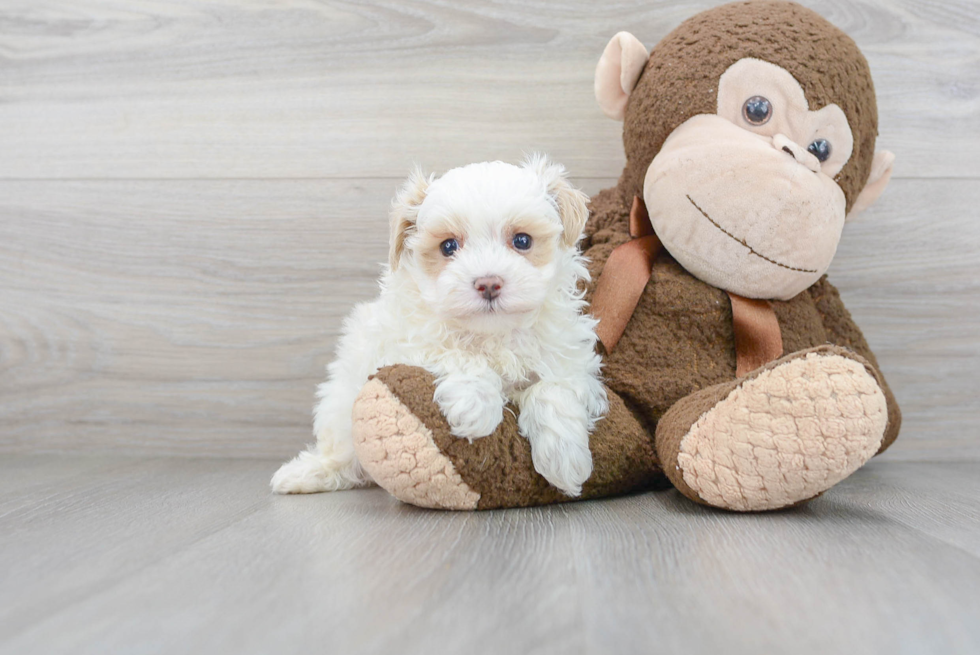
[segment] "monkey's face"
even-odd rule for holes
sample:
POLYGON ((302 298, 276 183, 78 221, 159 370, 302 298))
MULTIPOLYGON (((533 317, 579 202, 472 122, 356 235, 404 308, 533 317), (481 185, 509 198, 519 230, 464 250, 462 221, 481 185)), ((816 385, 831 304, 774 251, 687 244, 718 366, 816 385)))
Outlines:
POLYGON ((787 299, 809 287, 827 270, 834 256, 845 221, 846 199, 834 178, 851 156, 853 140, 844 112, 835 104, 810 112, 801 86, 786 70, 767 62, 745 57, 730 67, 719 79, 717 113, 693 116, 672 132, 647 170, 642 191, 653 226, 668 251, 688 270, 707 283, 747 297, 787 299))
POLYGON ((617 33, 606 46, 596 69, 595 94, 606 115, 625 122, 623 134, 627 163, 619 182, 625 203, 637 194, 643 197, 655 229, 668 251, 692 274, 717 287, 753 298, 789 299, 814 283, 830 266, 846 219, 868 207, 880 196, 890 179, 894 154, 875 149, 877 112, 869 66, 852 39, 815 13, 793 2, 756 0, 723 5, 691 17, 663 39, 650 54, 637 38, 626 32, 617 33))

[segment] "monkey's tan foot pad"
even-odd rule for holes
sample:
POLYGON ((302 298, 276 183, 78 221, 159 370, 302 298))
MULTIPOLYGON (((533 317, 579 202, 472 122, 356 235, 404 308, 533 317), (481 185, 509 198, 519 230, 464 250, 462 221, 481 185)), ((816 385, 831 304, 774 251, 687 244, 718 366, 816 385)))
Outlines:
POLYGON ((610 414, 599 423, 590 441, 594 464, 592 477, 584 484, 582 495, 574 498, 563 495, 534 470, 529 443, 519 433, 514 407, 504 412, 504 420, 493 434, 470 442, 453 436, 433 397, 435 377, 420 368, 398 365, 381 369, 363 388, 353 408, 353 431, 355 451, 363 467, 380 486, 404 502, 422 507, 459 510, 523 507, 614 495, 653 486, 665 480, 654 453, 653 442, 618 397, 610 393, 610 414))
POLYGON ((826 346, 784 357, 735 382, 709 387, 680 401, 662 417, 657 430, 657 450, 674 485, 689 498, 709 505, 736 511, 758 511, 778 509, 812 499, 852 474, 878 451, 888 421, 886 399, 873 368, 864 359, 842 348, 826 346))

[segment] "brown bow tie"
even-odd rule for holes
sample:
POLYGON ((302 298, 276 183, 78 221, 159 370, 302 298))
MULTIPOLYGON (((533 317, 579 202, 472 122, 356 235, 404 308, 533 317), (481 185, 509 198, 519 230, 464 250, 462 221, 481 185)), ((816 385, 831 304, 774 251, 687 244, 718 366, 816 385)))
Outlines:
POLYGON ((631 240, 615 248, 611 253, 599 277, 591 305, 591 314, 601 321, 595 331, 607 354, 611 353, 622 335, 652 273, 654 261, 662 248, 662 244, 654 232, 644 201, 635 195, 630 214, 629 229, 631 240))
MULTIPOLYGON (((610 255, 598 279, 591 306, 591 312, 600 322, 595 331, 607 355, 611 353, 621 337, 652 274, 654 261, 662 249, 662 243, 655 233, 643 200, 635 195, 630 214, 629 229, 631 240, 615 248, 610 255)), ((767 300, 750 299, 728 292, 732 306, 736 353, 736 375, 740 377, 782 355, 783 349, 780 326, 771 305, 767 300)))

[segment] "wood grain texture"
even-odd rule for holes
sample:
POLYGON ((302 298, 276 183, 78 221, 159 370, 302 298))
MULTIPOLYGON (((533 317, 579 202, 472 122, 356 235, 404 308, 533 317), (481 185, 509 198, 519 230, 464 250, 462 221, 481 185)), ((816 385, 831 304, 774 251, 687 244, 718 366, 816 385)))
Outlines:
POLYGON ((0 616, 0 653, 267 653, 271 652, 392 653, 690 653, 859 653, 974 654, 980 647, 980 628, 975 619, 980 573, 980 463, 874 462, 806 507, 778 513, 739 516, 696 506, 672 491, 538 509, 471 513, 435 512, 402 505, 378 489, 294 497, 271 497, 264 484, 276 463, 262 460, 67 458, 35 455, 0 459, 0 616))
MULTIPOLYGON (((589 193, 613 184, 623 165, 620 125, 601 116, 592 95, 592 73, 605 42, 617 29, 630 29, 650 46, 688 16, 717 2, 511 2, 357 2, 185 0, 171 1, 4 2, 0 15, 0 452, 39 450, 287 457, 309 438, 309 412, 343 317, 354 302, 371 298, 386 248, 386 209, 395 187, 414 160, 437 171, 474 160, 517 157, 538 148, 563 161, 589 193)), ((980 18, 970 1, 806 0, 808 4, 853 35, 870 60, 879 93, 881 145, 898 153, 897 178, 879 206, 848 228, 831 274, 879 357, 906 415, 903 436, 887 457, 894 459, 971 457, 980 454, 980 220, 980 101, 980 18)))
POLYGON ((880 145, 897 153, 897 177, 879 205, 848 227, 831 275, 872 345, 905 413, 904 432, 894 448, 803 509, 740 517, 694 506, 673 491, 529 510, 461 514, 430 512, 402 505, 379 490, 274 499, 265 486, 277 464, 309 438, 310 409, 342 319, 353 303, 373 297, 386 246, 386 209, 396 185, 416 160, 431 170, 542 149, 564 163, 588 193, 613 185, 623 166, 620 125, 601 116, 591 93, 594 65, 610 35, 626 28, 650 45, 711 1, 521 2, 233 0, 13 0, 0 4, 0 653, 204 652, 499 653, 969 653, 980 651, 976 610, 980 571, 980 157, 980 16, 973 0, 802 0, 852 35, 869 58, 879 94, 880 145), (87 457, 91 452, 143 454, 87 457))
MULTIPOLYGON (((721 2, 628 1, 598 5, 588 0, 553 2, 357 2, 182 0, 178 2, 86 0, 20 0, 0 5, 0 144, 0 178, 57 178, 400 177, 413 160, 439 170, 473 160, 512 159, 523 150, 541 148, 567 164, 577 176, 617 176, 623 163, 618 124, 603 117, 592 96, 592 76, 599 54, 614 32, 629 29, 650 47, 688 16, 721 2)), ((882 144, 898 153, 898 176, 960 177, 980 175, 976 150, 980 116, 980 17, 972 0, 807 0, 803 1, 853 36, 871 63, 879 95, 882 144)))
MULTIPOLYGON (((386 258, 386 208, 397 182, 385 180, 335 181, 208 181, 0 182, 0 321, 0 451, 109 449, 134 453, 287 457, 308 439, 313 393, 330 358, 342 319, 354 303, 375 296, 379 262, 386 258)), ((980 185, 968 180, 896 180, 880 204, 848 226, 831 275, 876 352, 905 413, 903 435, 887 457, 953 458, 980 454, 980 297, 980 225, 974 215, 980 203, 980 185)), ((614 180, 577 180, 590 193, 614 180)))
MULTIPOLYGON (((0 182, 0 352, 0 451, 30 448, 83 450, 92 447, 171 454, 287 455, 309 438, 315 384, 322 380, 344 317, 355 302, 374 298, 382 262, 387 260, 387 210, 397 182, 389 180, 332 181, 0 182)), ((593 190, 612 182, 581 180, 593 190)))
POLYGON ((893 183, 879 203, 847 225, 828 277, 841 291, 846 305, 866 336, 903 410, 903 425, 899 440, 885 457, 917 458, 975 456, 980 453, 980 300, 980 225, 977 208, 980 201, 980 185, 976 181, 928 180, 903 180, 893 183))

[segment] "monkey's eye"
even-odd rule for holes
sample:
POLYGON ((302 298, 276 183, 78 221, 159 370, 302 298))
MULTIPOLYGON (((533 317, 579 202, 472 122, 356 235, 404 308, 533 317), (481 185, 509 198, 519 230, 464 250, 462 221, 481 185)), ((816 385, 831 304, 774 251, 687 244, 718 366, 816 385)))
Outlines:
POLYGON ((817 158, 821 162, 827 161, 831 154, 831 143, 825 139, 821 138, 815 140, 808 146, 807 150, 817 158))
POLYGON ((772 115, 772 106, 769 100, 761 96, 753 96, 744 103, 742 111, 743 117, 747 122, 755 126, 760 126, 768 122, 772 115))
POLYGON ((450 238, 443 241, 440 245, 440 249, 442 253, 445 257, 450 257, 455 254, 459 247, 458 241, 454 238, 450 238))
POLYGON ((515 249, 520 250, 529 250, 532 244, 532 237, 525 233, 518 233, 513 237, 512 242, 515 249))

